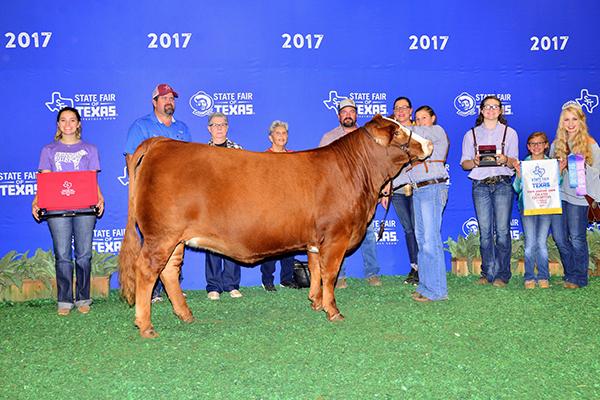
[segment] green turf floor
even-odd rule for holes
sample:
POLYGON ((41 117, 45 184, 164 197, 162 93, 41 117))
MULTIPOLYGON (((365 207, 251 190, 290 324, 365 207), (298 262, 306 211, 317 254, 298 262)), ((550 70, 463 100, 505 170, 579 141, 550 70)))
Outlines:
POLYGON ((349 279, 349 288, 337 291, 337 304, 347 320, 341 323, 328 323, 324 314, 310 310, 306 290, 280 289, 275 293, 266 293, 261 287, 243 288, 243 299, 224 298, 217 302, 207 301, 205 291, 188 291, 188 300, 197 320, 192 324, 181 323, 172 313, 169 301, 153 305, 153 323, 161 336, 153 340, 141 339, 133 325, 134 312, 113 292, 109 299, 95 301, 88 316, 75 312, 67 317, 57 317, 55 302, 39 301, 22 304, 0 303, 0 399, 416 399, 599 399, 600 391, 600 279, 594 277, 587 288, 569 291, 562 288, 558 279, 549 290, 523 290, 521 277, 514 278, 506 289, 475 286, 472 278, 449 276, 449 302, 421 304, 410 299, 411 287, 402 284, 402 277, 384 277, 382 288, 369 287, 364 280, 349 279))

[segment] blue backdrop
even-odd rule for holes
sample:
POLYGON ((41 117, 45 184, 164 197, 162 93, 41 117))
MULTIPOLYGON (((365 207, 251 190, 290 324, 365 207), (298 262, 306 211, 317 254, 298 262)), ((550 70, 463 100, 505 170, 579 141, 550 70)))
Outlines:
MULTIPOLYGON (((106 198, 106 214, 97 224, 93 246, 100 252, 118 252, 127 214, 127 185, 122 154, 128 128, 135 119, 151 111, 151 92, 156 83, 167 82, 180 93, 175 116, 189 125, 194 141, 207 142, 206 115, 213 110, 230 114, 230 138, 250 150, 262 151, 268 148, 267 129, 274 118, 290 122, 290 149, 300 150, 315 147, 324 133, 337 125, 335 102, 349 96, 358 102, 360 125, 377 113, 390 114, 396 96, 409 96, 415 108, 426 103, 434 108, 450 138, 449 165, 451 184, 442 233, 444 239, 462 234, 476 226, 467 174, 459 166, 462 136, 475 122, 478 102, 487 94, 497 94, 504 102, 506 116, 521 138, 521 157, 525 152, 524 140, 532 131, 543 130, 553 139, 561 106, 570 100, 580 103, 586 112, 592 135, 599 129, 598 112, 600 48, 598 23, 600 3, 593 1, 571 2, 556 6, 540 1, 471 2, 345 1, 213 2, 172 0, 135 2, 119 1, 54 2, 34 1, 5 3, 0 18, 0 82, 6 119, 0 152, 0 253, 52 248, 46 223, 37 224, 30 215, 30 204, 36 189, 35 176, 41 147, 53 139, 57 109, 70 104, 82 110, 84 138, 99 147, 102 167, 100 182, 106 198)), ((403 233, 392 209, 385 222, 380 208, 375 218, 386 225, 384 240, 377 245, 382 274, 405 274, 409 269, 403 233)), ((204 288, 204 258, 202 252, 186 251, 184 288, 204 288)), ((362 261, 359 251, 347 260, 349 276, 362 276, 362 261)), ((260 283, 260 272, 256 269, 242 269, 242 286, 260 283)), ((518 214, 514 211, 513 234, 519 233, 518 214)))

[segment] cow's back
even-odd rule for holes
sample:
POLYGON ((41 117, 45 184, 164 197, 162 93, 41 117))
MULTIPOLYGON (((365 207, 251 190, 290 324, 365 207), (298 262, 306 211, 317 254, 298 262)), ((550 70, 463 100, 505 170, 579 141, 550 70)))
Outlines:
POLYGON ((323 149, 291 153, 261 153, 207 146, 202 144, 164 140, 151 144, 136 173, 138 224, 145 238, 173 235, 184 241, 192 240, 194 245, 229 255, 241 261, 254 261, 266 256, 287 251, 304 250, 309 242, 318 242, 331 221, 339 220, 339 214, 349 212, 340 189, 347 184, 336 163, 334 154, 323 149))

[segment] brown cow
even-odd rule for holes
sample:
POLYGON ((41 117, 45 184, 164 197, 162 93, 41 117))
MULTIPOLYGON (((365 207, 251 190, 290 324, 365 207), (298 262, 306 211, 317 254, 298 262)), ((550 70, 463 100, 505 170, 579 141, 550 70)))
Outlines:
POLYGON ((394 121, 378 115, 363 126, 323 148, 293 153, 263 153, 217 148, 195 143, 186 143, 158 137, 144 141, 127 161, 130 179, 128 220, 120 257, 120 282, 124 298, 131 304, 136 303, 136 322, 142 337, 157 337, 151 322, 151 291, 159 273, 178 318, 186 322, 193 322, 193 316, 182 294, 178 278, 185 245, 220 253, 245 263, 254 263, 266 257, 302 250, 307 251, 311 281, 309 296, 314 310, 324 310, 331 321, 343 319, 335 303, 334 284, 345 253, 359 244, 374 213, 382 186, 411 159, 424 158, 431 153, 432 143, 403 128, 394 121), (143 245, 136 230, 136 224, 143 238, 143 245))

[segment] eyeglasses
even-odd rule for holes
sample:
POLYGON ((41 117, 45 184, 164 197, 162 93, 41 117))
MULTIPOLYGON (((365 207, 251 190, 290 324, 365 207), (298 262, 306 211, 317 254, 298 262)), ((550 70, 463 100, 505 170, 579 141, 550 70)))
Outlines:
POLYGON ((406 106, 396 106, 395 108, 394 106, 394 111, 401 111, 410 109, 412 107, 406 106))
POLYGON ((228 125, 228 123, 212 123, 207 126, 211 127, 224 127, 228 125))
POLYGON ((498 105, 484 105, 482 108, 482 109, 487 110, 496 110, 500 109, 500 106, 498 105))
POLYGON ((536 146, 544 145, 548 142, 545 141, 541 141, 543 142, 529 142, 528 145, 533 146, 531 147, 536 146))

